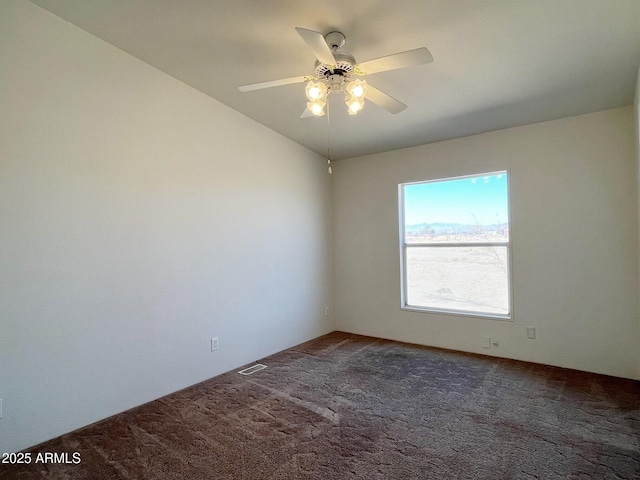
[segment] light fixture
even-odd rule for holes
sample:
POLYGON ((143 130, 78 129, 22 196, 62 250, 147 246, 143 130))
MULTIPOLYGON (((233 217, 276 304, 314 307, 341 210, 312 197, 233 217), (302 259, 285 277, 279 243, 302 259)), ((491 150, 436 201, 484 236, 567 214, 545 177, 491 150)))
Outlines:
POLYGON ((307 108, 316 116, 323 116, 324 114, 324 108, 326 104, 326 100, 320 99, 322 100, 315 100, 307 103, 307 108))
POLYGON ((346 91, 349 95, 359 99, 364 99, 367 89, 367 83, 363 80, 357 79, 347 84, 346 91))
POLYGON ((316 116, 324 116, 324 108, 326 104, 325 98, 327 94, 327 85, 321 82, 317 82, 309 81, 305 89, 306 96, 310 100, 307 104, 307 108, 316 116))
POLYGON ((346 83, 343 75, 335 74, 327 77, 326 82, 323 78, 316 81, 308 81, 305 91, 308 100, 307 107, 314 116, 323 116, 328 94, 344 92, 345 96, 345 102, 348 108, 349 115, 355 115, 363 108, 367 90, 367 82, 359 79, 346 83))
POLYGON ((349 115, 354 115, 358 113, 364 106, 364 100, 361 98, 357 98, 348 94, 346 98, 346 103, 348 110, 349 115))
POLYGON ((310 81, 307 85, 305 90, 307 97, 310 101, 319 100, 323 99, 327 93, 327 87, 324 83, 320 82, 314 82, 310 81))

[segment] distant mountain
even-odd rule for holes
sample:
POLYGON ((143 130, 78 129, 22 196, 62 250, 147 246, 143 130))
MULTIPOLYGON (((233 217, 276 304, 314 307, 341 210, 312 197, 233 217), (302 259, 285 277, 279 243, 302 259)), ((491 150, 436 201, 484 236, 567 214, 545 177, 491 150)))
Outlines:
POLYGON ((428 234, 432 235, 451 234, 472 234, 480 232, 501 232, 508 228, 508 224, 506 223, 484 225, 470 224, 448 223, 420 223, 422 224, 406 225, 405 228, 406 233, 412 235, 421 235, 428 234))

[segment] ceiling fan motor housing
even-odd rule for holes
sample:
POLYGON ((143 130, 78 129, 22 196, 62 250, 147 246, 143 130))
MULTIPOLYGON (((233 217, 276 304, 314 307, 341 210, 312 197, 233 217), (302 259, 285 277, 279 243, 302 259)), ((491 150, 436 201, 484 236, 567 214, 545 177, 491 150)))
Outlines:
POLYGON ((327 78, 332 75, 336 74, 344 76, 347 76, 353 73, 356 63, 355 59, 352 55, 345 53, 340 53, 334 52, 333 55, 336 61, 336 66, 334 70, 329 66, 325 65, 318 61, 316 61, 315 68, 315 76, 321 78, 327 78))
POLYGON ((327 77, 328 85, 328 89, 330 93, 340 93, 342 90, 345 83, 345 76, 336 73, 327 77))

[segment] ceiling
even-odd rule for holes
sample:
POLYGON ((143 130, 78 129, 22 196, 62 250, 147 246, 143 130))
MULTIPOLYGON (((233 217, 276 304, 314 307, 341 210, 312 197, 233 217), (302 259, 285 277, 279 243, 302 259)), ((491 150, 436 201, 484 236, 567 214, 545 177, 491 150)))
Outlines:
POLYGON ((394 0, 148 0, 30 0, 45 9, 291 139, 325 156, 329 128, 332 159, 336 160, 633 104, 640 57, 640 0, 394 0), (428 48, 435 59, 432 64, 369 75, 365 80, 409 106, 396 116, 369 102, 358 115, 348 116, 342 98, 331 94, 331 116, 328 128, 327 117, 299 118, 307 103, 303 83, 241 93, 238 85, 313 74, 315 57, 293 27, 301 27, 325 33, 338 29, 348 40, 344 48, 360 62, 424 46, 428 48))

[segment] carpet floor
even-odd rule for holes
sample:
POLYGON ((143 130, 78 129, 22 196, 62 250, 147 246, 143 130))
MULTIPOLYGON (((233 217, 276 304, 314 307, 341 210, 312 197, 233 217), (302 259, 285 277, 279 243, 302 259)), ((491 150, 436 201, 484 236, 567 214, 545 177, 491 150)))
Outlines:
POLYGON ((29 449, 33 459, 44 452, 64 453, 79 452, 80 463, 34 463, 18 467, 0 466, 0 479, 150 479, 324 479, 640 479, 640 382, 552 367, 419 346, 336 332, 260 360, 267 368, 248 376, 230 372, 29 449))

